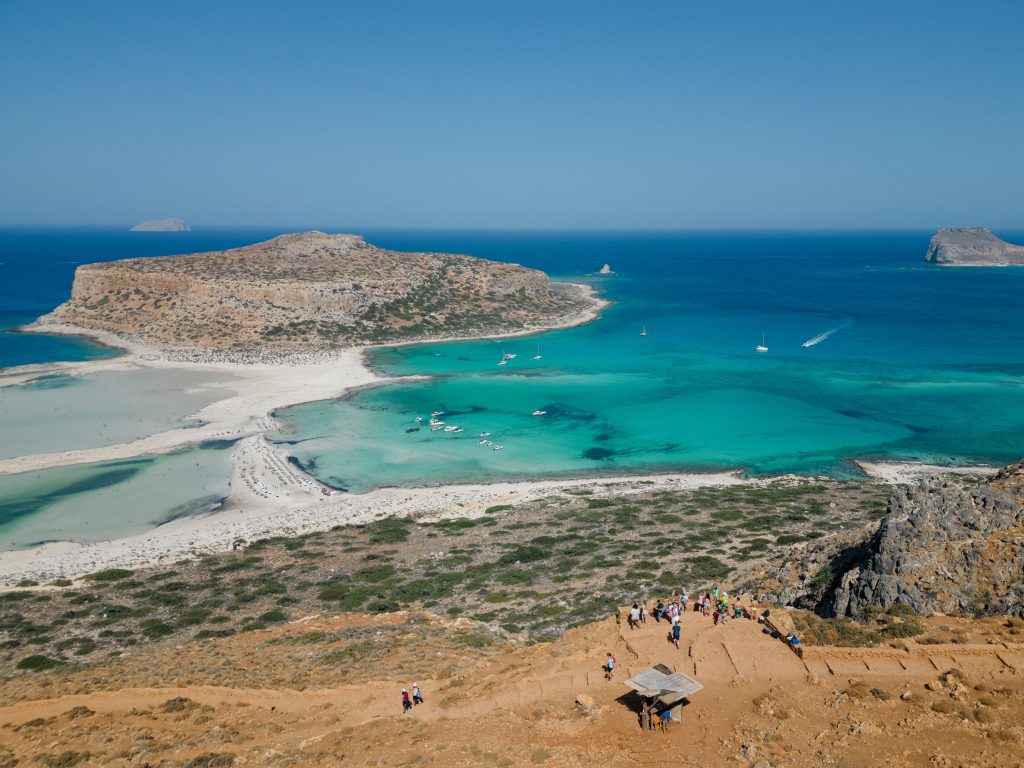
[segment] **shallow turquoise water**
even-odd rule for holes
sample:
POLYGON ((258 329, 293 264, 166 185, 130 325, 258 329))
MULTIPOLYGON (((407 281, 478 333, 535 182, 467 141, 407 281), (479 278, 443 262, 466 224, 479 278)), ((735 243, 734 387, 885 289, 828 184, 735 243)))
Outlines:
POLYGON ((459 248, 444 240, 428 247, 524 261, 558 275, 576 267, 610 262, 619 275, 590 279, 616 304, 592 325, 532 337, 402 347, 374 353, 372 363, 390 374, 432 374, 437 379, 366 389, 344 400, 304 404, 278 413, 283 429, 277 436, 309 471, 325 482, 348 489, 528 477, 742 467, 753 473, 801 472, 851 476, 853 458, 888 458, 951 462, 1007 462, 1024 454, 1024 270, 944 269, 921 264, 927 235, 702 236, 684 235, 643 238, 479 238, 459 248), (405 432, 436 409, 465 432, 405 432), (504 448, 499 452, 477 444, 482 430, 504 448), (504 351, 518 355, 507 366, 496 366, 504 351), (754 352, 764 332, 769 353, 754 352))
POLYGON ((149 435, 189 425, 187 418, 209 404, 228 395, 229 391, 216 384, 231 382, 233 376, 196 371, 143 369, 139 370, 102 372, 81 376, 45 376, 20 386, 0 387, 0 459, 28 455, 98 447, 133 441, 149 435))
POLYGON ((94 542, 141 533, 177 517, 210 512, 228 495, 230 473, 229 444, 211 443, 204 447, 187 449, 164 455, 70 466, 13 475, 0 475, 0 550, 23 549, 43 542, 56 541, 94 542))

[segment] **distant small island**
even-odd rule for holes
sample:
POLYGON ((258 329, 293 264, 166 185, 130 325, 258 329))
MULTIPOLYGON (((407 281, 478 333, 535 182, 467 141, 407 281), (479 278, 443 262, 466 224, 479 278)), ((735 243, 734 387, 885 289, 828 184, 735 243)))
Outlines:
POLYGON ((987 228, 971 227, 969 228, 941 228, 931 239, 925 260, 936 264, 954 266, 1024 266, 1024 246, 1015 245, 999 239, 987 228))
POLYGON ((177 218, 169 218, 165 219, 149 220, 138 223, 129 230, 135 232, 190 232, 191 228, 183 219, 177 218))

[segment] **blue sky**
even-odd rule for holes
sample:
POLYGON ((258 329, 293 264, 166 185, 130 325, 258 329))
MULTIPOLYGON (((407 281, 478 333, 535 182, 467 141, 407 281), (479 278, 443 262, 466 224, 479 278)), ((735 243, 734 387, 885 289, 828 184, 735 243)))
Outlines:
POLYGON ((454 2, 158 2, 1 0, 0 5, 0 224, 129 224, 148 217, 182 216, 194 224, 329 224, 357 227, 606 228, 928 228, 946 225, 1024 226, 1024 2, 878 2, 718 1, 454 2))

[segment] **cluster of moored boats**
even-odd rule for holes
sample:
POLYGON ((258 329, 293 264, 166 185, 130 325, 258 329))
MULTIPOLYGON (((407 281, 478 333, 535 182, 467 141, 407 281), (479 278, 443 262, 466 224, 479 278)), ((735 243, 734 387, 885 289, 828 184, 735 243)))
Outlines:
MULTIPOLYGON (((496 364, 499 366, 505 366, 512 360, 516 359, 517 354, 513 353, 504 353, 501 360, 496 364)), ((542 359, 539 342, 538 341, 536 354, 530 359, 536 361, 542 359)))
MULTIPOLYGON (((440 417, 444 415, 445 411, 433 411, 430 416, 427 424, 432 432, 441 431, 447 433, 456 434, 464 432, 463 428, 457 425, 446 424, 440 417)), ((495 451, 503 451, 504 446, 490 440, 491 433, 487 431, 479 432, 478 445, 490 448, 495 451)), ((417 416, 413 419, 417 426, 405 429, 408 434, 420 431, 425 417, 417 416)), ((538 409, 532 412, 532 416, 537 417, 547 415, 547 411, 538 409)))

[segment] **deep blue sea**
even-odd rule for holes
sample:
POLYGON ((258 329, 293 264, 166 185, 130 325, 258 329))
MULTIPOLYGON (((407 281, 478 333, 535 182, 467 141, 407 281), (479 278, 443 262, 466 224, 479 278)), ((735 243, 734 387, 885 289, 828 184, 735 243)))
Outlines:
MULTIPOLYGON (((922 262, 931 232, 869 233, 658 233, 359 231, 370 242, 393 249, 457 252, 537 267, 554 276, 591 282, 614 304, 594 324, 525 338, 422 345, 377 351, 370 363, 391 374, 432 374, 434 379, 363 390, 344 400, 307 404, 279 412, 282 431, 275 436, 312 473, 332 485, 358 491, 377 486, 576 474, 743 467, 754 473, 796 472, 850 475, 852 458, 892 458, 961 463, 1010 461, 1024 456, 1024 268, 939 268, 922 262), (408 432, 415 418, 438 410, 464 433, 408 432), (482 430, 504 450, 478 444, 482 430), (604 262, 612 265, 613 277, 594 275, 604 262), (505 352, 517 354, 508 366, 496 366, 505 352), (754 351, 764 337, 767 353, 754 351)), ((265 240, 282 229, 216 229, 189 233, 145 234, 101 230, 0 230, 0 327, 23 324, 67 297, 76 263, 224 248, 265 240)), ((95 357, 108 352, 84 342, 0 332, 0 366, 95 357)), ((1010 241, 1024 242, 1024 232, 997 232, 1010 241)))

